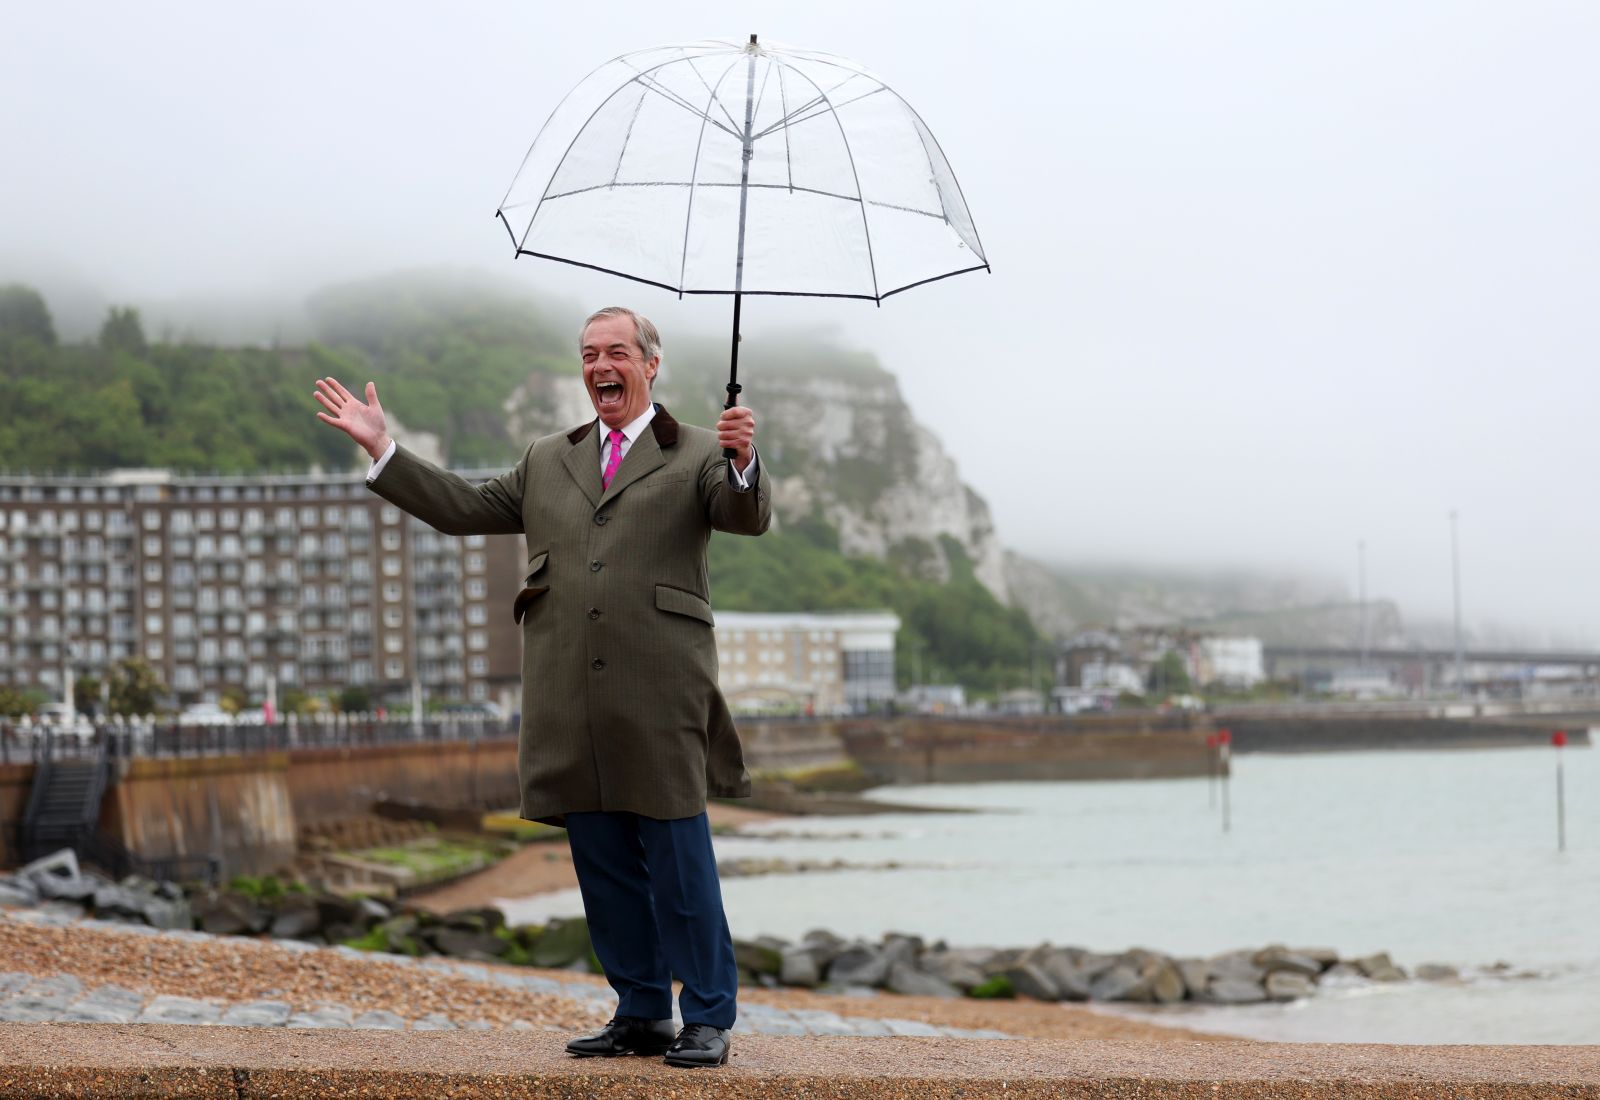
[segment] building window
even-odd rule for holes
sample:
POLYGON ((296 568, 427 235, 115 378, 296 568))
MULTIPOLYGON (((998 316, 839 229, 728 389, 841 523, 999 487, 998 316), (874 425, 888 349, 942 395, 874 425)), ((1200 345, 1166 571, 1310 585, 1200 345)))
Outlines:
POLYGON ((159 531, 161 527, 161 516, 159 512, 152 510, 145 510, 142 516, 142 523, 145 530, 150 531, 159 531))
POLYGON ((160 561, 147 561, 144 566, 143 574, 145 582, 156 583, 160 582, 162 575, 162 567, 160 561))
POLYGON ((387 679, 392 680, 398 680, 402 678, 403 674, 403 662, 396 660, 389 660, 385 662, 385 674, 387 679))
POLYGON ((400 557, 390 556, 383 559, 383 575, 392 577, 400 575, 401 569, 401 561, 400 557))
POLYGON ((146 589, 144 593, 144 605, 148 608, 157 609, 162 606, 162 591, 159 589, 146 589))
POLYGON ((486 598, 486 582, 482 579, 474 579, 467 580, 466 588, 468 597, 475 600, 480 600, 486 598))
POLYGON ((467 620, 469 624, 476 625, 484 625, 487 621, 487 608, 480 604, 470 605, 467 609, 467 620))
POLYGON ((384 505, 381 510, 382 522, 387 525, 398 523, 401 517, 401 513, 399 509, 392 505, 384 505))
POLYGON ((400 653, 403 649, 403 638, 397 634, 387 634, 384 639, 384 650, 388 653, 400 653))
POLYGON ((466 567, 469 572, 483 572, 485 565, 485 555, 478 553, 469 553, 466 557, 466 567))
POLYGON ((383 585, 383 597, 386 602, 398 602, 401 598, 402 591, 401 586, 397 583, 390 582, 383 585))
POLYGON ((391 551, 399 549, 402 541, 402 536, 400 531, 398 529, 384 531, 381 538, 382 549, 391 551))
POLYGON ((308 528, 316 526, 317 522, 317 511, 315 507, 304 507, 300 509, 299 518, 299 523, 302 528, 308 528))
POLYGON ((469 648, 481 650, 487 648, 487 632, 479 630, 469 632, 468 639, 468 644, 469 648))
POLYGON ((153 661, 160 661, 163 657, 163 646, 161 641, 157 640, 151 640, 146 643, 145 649, 146 659, 153 661))

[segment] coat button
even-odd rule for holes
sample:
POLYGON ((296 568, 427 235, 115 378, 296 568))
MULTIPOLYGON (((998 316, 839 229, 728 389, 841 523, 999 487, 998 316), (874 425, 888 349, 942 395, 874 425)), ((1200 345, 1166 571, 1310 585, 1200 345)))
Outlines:
POLYGON ((590 568, 592 572, 599 572, 603 567, 603 562, 596 560, 590 562, 590 568))
POLYGON ((594 524, 602 526, 606 524, 610 517, 605 514, 598 514, 594 516, 594 524))
POLYGON ((603 670, 606 664, 604 660, 600 658, 596 658, 591 662, 591 666, 595 671, 603 670))
POLYGON ((598 620, 601 616, 601 611, 597 608, 590 608, 587 613, 590 620, 598 620))

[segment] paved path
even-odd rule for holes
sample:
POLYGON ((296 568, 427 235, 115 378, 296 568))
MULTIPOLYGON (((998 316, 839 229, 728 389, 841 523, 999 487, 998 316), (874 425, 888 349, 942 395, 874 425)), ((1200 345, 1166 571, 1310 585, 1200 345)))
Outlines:
POLYGON ((571 1059, 541 1035, 461 1030, 402 1035, 389 1031, 279 1030, 168 1025, 0 1024, 0 1097, 68 1096, 97 1100, 132 1096, 294 1100, 301 1097, 544 1098, 775 1100, 941 1100, 1093 1098, 1108 1100, 1319 1100, 1600 1098, 1600 1047, 1422 1047, 1045 1040, 1006 1043, 969 1039, 746 1036, 736 1041, 730 1066, 715 1070, 676 1070, 655 1059, 571 1059))

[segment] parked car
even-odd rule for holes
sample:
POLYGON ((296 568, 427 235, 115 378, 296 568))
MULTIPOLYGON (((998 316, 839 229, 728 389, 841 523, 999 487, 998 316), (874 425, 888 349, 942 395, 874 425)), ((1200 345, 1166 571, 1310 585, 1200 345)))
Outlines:
POLYGON ((203 702, 186 705, 178 716, 179 725, 200 725, 204 726, 221 725, 230 725, 234 723, 234 717, 215 702, 203 702))

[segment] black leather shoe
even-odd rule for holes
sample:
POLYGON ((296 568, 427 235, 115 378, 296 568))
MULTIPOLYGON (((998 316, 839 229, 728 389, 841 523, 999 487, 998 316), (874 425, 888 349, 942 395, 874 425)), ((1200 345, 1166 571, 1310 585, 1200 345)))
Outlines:
POLYGON ((566 1044, 567 1053, 582 1057, 612 1057, 633 1054, 656 1056, 663 1054, 674 1042, 673 1020, 669 1019, 655 1020, 637 1017, 616 1016, 597 1033, 573 1039, 566 1044))
POLYGON ((669 1065, 684 1067, 707 1067, 724 1065, 728 1061, 730 1048, 730 1033, 728 1029, 719 1029, 706 1024, 686 1024, 665 1052, 664 1061, 669 1065))

